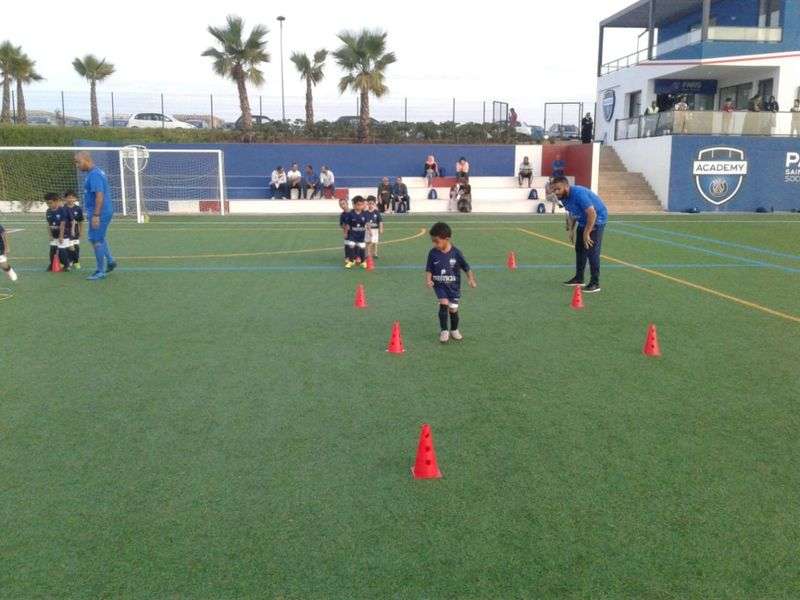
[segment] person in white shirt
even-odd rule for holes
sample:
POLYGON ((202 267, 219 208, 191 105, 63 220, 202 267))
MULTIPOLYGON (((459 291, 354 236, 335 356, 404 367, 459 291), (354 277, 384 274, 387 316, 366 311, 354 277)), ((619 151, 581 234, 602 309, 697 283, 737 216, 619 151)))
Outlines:
POLYGON ((280 164, 271 174, 270 187, 273 199, 281 200, 285 198, 286 194, 287 178, 283 168, 280 164))
POLYGON ((293 163, 286 175, 287 179, 286 193, 288 198, 291 199, 293 189, 298 189, 298 198, 302 198, 303 194, 302 189, 302 174, 297 163, 293 163))
POLYGON ((324 198, 332 198, 335 192, 335 178, 334 174, 327 166, 323 165, 320 172, 320 196, 324 198))
POLYGON ((791 114, 791 130, 790 135, 794 137, 795 136, 800 136, 800 98, 795 99, 793 106, 790 110, 791 114))

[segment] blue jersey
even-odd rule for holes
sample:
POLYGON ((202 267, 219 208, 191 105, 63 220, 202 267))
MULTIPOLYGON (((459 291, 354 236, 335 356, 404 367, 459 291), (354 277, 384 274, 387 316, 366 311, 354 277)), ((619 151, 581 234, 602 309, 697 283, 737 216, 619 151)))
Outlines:
POLYGON ((5 253, 5 247, 2 234, 4 234, 5 232, 4 226, 0 225, 0 255, 4 255, 5 253))
POLYGON ((365 236, 368 220, 368 213, 364 212, 358 213, 354 210, 348 213, 345 223, 349 228, 348 231, 348 240, 353 242, 362 243, 365 241, 365 236))
POLYGON ((79 239, 81 231, 81 224, 84 220, 83 210, 78 204, 74 204, 71 206, 65 205, 63 208, 67 218, 65 229, 65 237, 68 237, 72 239, 79 239))
POLYGON ((461 271, 470 272, 470 267, 460 250, 452 245, 448 252, 443 252, 435 248, 430 250, 427 261, 426 271, 432 274, 432 278, 436 292, 446 291, 449 297, 457 298, 460 292, 461 276, 461 271))
POLYGON ((95 166, 87 173, 84 185, 84 204, 87 214, 91 217, 95 215, 96 197, 97 192, 103 192, 103 205, 99 216, 109 218, 113 215, 113 206, 108 179, 104 171, 95 166))
POLYGON ((380 212, 376 209, 375 211, 370 211, 366 212, 368 220, 367 227, 370 229, 379 229, 380 225, 383 221, 383 218, 380 212))
MULTIPOLYGON (((48 208, 45 215, 52 239, 59 239, 60 235, 60 225, 67 222, 67 214, 63 207, 58 207, 54 209, 48 208)), ((67 237, 66 226, 64 236, 67 237)))
POLYGON ((347 221, 349 215, 349 211, 343 211, 340 215, 339 221, 339 225, 343 228, 347 221))
POLYGON ((568 196, 562 201, 564 208, 569 212, 571 217, 577 220, 579 226, 585 227, 587 223, 586 210, 593 206, 597 214, 596 225, 601 226, 606 224, 608 216, 608 212, 606 207, 602 200, 593 192, 589 189, 582 186, 572 185, 568 196))

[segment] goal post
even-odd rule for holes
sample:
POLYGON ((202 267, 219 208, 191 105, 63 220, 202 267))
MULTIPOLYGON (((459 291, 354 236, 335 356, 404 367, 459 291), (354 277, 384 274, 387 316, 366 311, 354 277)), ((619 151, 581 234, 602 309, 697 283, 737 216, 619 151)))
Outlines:
POLYGON ((146 222, 148 215, 165 214, 226 214, 224 159, 222 149, 149 148, 141 145, 121 146, 19 147, 0 147, 0 211, 43 211, 42 201, 45 193, 52 192, 62 194, 68 190, 75 190, 81 199, 85 175, 74 167, 73 157, 76 152, 86 151, 91 154, 96 165, 106 173, 109 181, 111 199, 115 213, 125 216, 135 216, 138 223, 146 222))

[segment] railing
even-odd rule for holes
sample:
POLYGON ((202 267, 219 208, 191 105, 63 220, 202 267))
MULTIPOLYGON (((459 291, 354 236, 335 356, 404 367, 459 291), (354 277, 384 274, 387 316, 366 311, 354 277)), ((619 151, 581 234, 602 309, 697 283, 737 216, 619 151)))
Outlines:
POLYGON ((668 135, 734 135, 783 136, 800 136, 800 112, 749 112, 739 111, 730 113, 719 111, 669 111, 656 114, 617 120, 615 126, 615 140, 635 139, 668 135))
POLYGON ((642 62, 648 60, 648 54, 647 49, 643 49, 610 62, 602 65, 601 70, 601 75, 605 75, 640 64, 642 62))

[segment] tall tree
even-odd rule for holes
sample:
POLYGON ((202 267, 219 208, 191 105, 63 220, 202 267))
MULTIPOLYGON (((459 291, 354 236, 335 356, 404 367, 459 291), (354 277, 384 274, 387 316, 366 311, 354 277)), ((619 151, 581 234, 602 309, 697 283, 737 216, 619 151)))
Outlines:
POLYGON ((15 46, 9 41, 4 41, 0 46, 0 78, 2 78, 2 110, 0 110, 0 122, 5 123, 11 123, 11 87, 13 80, 13 66, 18 57, 21 53, 21 49, 15 46))
POLYGON ((269 30, 263 25, 255 25, 245 40, 244 35, 244 21, 240 16, 228 15, 226 26, 220 28, 209 26, 208 31, 218 42, 219 48, 210 47, 201 55, 213 58, 213 69, 218 75, 232 79, 236 84, 239 97, 243 128, 247 131, 252 130, 252 115, 246 85, 248 81, 258 87, 264 83, 263 73, 259 68, 261 64, 270 61, 270 56, 266 49, 266 36, 269 30))
POLYGON ((393 52, 386 52, 386 44, 387 32, 364 29, 359 32, 343 31, 338 36, 343 44, 334 54, 336 61, 347 74, 339 81, 339 89, 342 94, 349 88, 360 95, 360 119, 358 129, 358 141, 366 141, 369 135, 370 115, 369 99, 371 94, 378 98, 389 92, 385 82, 385 69, 397 60, 393 52))
POLYGON ((114 65, 106 61, 106 59, 98 60, 93 54, 87 54, 82 58, 75 58, 72 64, 76 72, 82 77, 88 80, 90 84, 90 99, 91 125, 95 127, 100 126, 96 90, 96 83, 102 81, 114 73, 115 69, 114 65))
POLYGON ((310 130, 314 125, 313 95, 312 88, 316 85, 323 79, 324 75, 323 69, 327 54, 327 50, 321 49, 314 53, 312 61, 305 53, 293 53, 290 60, 294 63, 301 79, 306 81, 306 102, 305 106, 306 118, 306 128, 310 130))
POLYGON ((20 52, 18 56, 12 61, 12 74, 16 82, 17 124, 27 124, 27 114, 24 96, 23 85, 27 85, 33 82, 42 80, 43 78, 35 69, 35 62, 26 54, 20 52))

